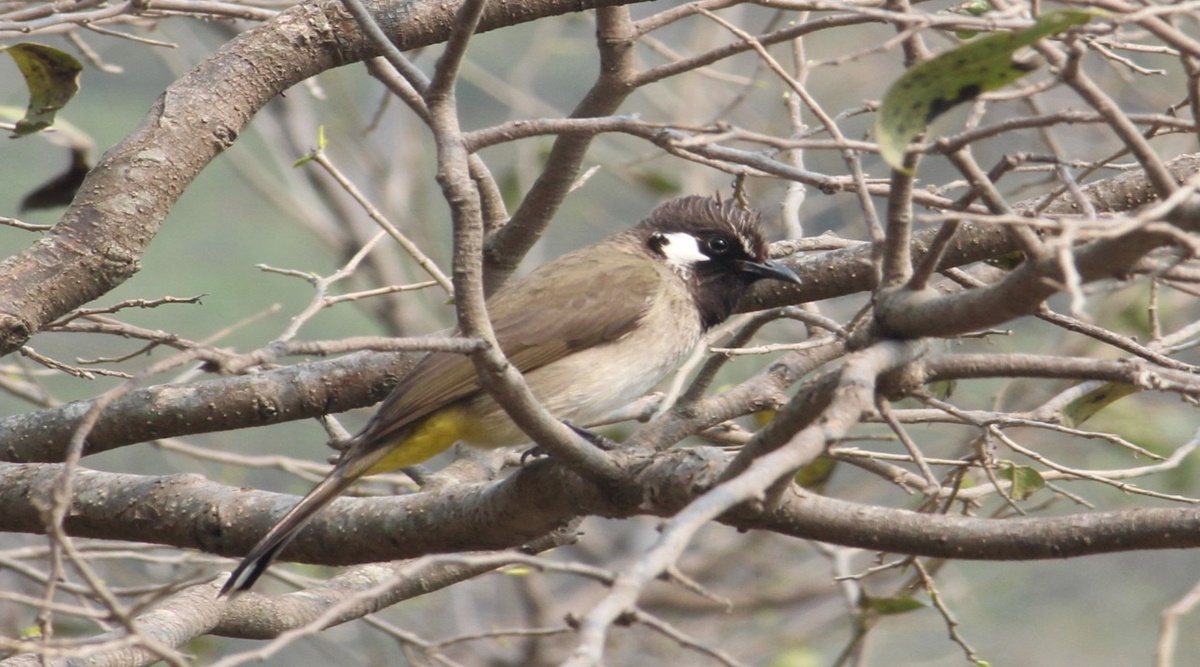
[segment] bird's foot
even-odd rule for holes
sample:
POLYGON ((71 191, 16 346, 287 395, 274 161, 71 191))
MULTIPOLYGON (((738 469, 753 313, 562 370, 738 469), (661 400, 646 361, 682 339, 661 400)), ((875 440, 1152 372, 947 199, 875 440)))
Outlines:
MULTIPOLYGON (((620 444, 602 435, 567 422, 562 423, 589 443, 604 451, 612 451, 620 448, 620 444)), ((521 453, 520 463, 523 467, 530 460, 549 456, 549 452, 539 446, 534 446, 521 453)))
POLYGON ((569 428, 581 437, 598 448, 605 451, 612 451, 620 448, 621 444, 595 432, 579 427, 567 422, 562 422, 569 428))
POLYGON ((531 460, 539 459, 544 457, 548 457, 549 453, 539 446, 534 446, 522 452, 519 461, 520 465, 523 467, 531 460))

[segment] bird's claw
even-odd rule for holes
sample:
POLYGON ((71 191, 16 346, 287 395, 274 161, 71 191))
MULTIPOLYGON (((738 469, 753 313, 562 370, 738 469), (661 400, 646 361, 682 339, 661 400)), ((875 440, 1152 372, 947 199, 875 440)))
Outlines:
POLYGON ((519 460, 520 466, 524 467, 530 459, 537 459, 549 456, 549 453, 539 446, 534 446, 522 452, 519 460))
MULTIPOLYGON (((621 444, 602 435, 567 422, 562 423, 589 443, 604 451, 612 451, 619 448, 621 444)), ((521 453, 520 460, 520 465, 525 466, 529 460, 541 458, 549 456, 549 452, 539 446, 534 446, 521 453)))
POLYGON ((620 444, 615 441, 595 432, 574 425, 568 422, 563 423, 581 437, 598 448, 605 451, 612 451, 620 448, 620 444))

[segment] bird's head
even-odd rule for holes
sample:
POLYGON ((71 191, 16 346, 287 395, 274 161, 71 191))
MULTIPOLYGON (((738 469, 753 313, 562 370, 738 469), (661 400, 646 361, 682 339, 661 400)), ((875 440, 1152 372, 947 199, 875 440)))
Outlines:
POLYGON ((703 196, 686 196, 666 202, 658 207, 633 230, 651 256, 666 263, 687 285, 700 311, 703 324, 706 329, 724 320, 730 314, 747 287, 757 280, 767 278, 799 284, 801 280, 793 271, 780 263, 769 260, 767 254, 768 245, 760 227, 757 213, 743 209, 731 200, 725 201, 703 196))

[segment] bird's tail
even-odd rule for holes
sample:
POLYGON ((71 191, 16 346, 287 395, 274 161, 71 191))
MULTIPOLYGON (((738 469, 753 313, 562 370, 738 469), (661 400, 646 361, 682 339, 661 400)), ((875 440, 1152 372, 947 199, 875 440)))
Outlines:
POLYGON ((356 442, 335 466, 328 476, 307 494, 271 528, 247 554, 235 569, 220 591, 220 596, 249 590, 274 559, 296 536, 305 525, 324 507, 366 473, 388 454, 390 448, 378 446, 366 447, 356 442))

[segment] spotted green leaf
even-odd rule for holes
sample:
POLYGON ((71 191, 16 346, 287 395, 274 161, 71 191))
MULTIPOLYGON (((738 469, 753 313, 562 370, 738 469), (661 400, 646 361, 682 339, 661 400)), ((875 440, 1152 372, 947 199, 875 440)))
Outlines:
POLYGON ((68 53, 48 46, 32 43, 20 43, 0 48, 7 52, 14 61, 24 77, 30 96, 25 116, 16 123, 14 136, 23 136, 35 133, 53 125, 57 111, 63 108, 79 90, 79 80, 82 69, 81 63, 68 53))
POLYGON ((934 119, 951 108, 984 92, 998 89, 1028 74, 1034 67, 1027 62, 1014 60, 1013 55, 1018 49, 1031 45, 1040 39, 1088 22, 1094 13, 1077 10, 1062 10, 1042 15, 1034 25, 1024 30, 990 35, 965 44, 911 68, 894 83, 885 96, 876 121, 876 133, 883 157, 893 168, 901 169, 907 145, 934 119))
POLYGON ((1103 384, 1071 402, 1063 409, 1061 421, 1066 426, 1074 428, 1082 424, 1104 408, 1121 398, 1137 392, 1138 388, 1131 384, 1109 382, 1103 384))

